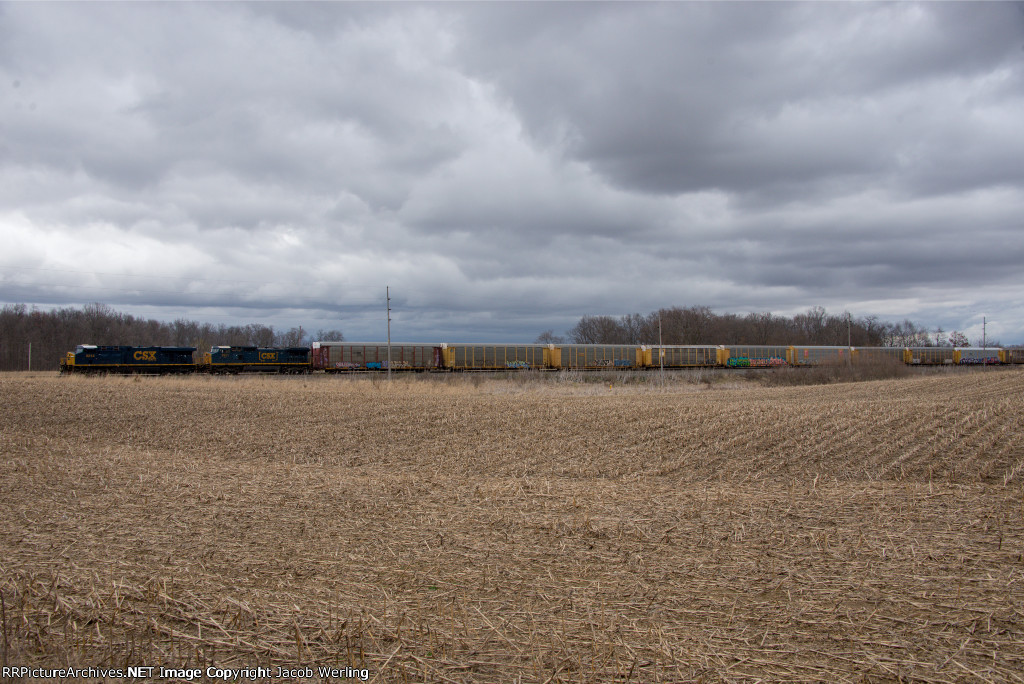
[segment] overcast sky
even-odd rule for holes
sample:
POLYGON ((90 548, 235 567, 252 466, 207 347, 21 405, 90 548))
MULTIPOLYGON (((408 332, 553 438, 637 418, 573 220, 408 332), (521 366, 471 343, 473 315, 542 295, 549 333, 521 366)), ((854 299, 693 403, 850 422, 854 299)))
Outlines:
POLYGON ((0 3, 0 302, 51 307, 100 302, 144 317, 342 329, 348 339, 383 339, 385 285, 392 289, 394 339, 425 341, 532 341, 543 329, 563 333, 585 314, 648 313, 662 306, 708 305, 718 312, 795 314, 813 306, 961 330, 980 340, 982 316, 988 316, 988 334, 1007 344, 1024 342, 1024 6, 1012 3, 565 3, 342 4, 338 3, 14 3, 0 3))

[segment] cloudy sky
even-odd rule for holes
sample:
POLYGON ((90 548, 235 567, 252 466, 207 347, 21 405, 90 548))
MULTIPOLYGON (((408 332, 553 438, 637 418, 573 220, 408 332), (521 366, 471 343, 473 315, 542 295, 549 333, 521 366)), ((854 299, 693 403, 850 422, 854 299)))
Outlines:
POLYGON ((647 313, 663 306, 708 305, 718 312, 798 313, 812 306, 960 330, 980 339, 983 315, 991 338, 1024 343, 1024 5, 1009 3, 650 3, 439 3, 435 4, 255 3, 13 3, 0 6, 0 301, 48 308, 98 302, 147 317, 342 329, 348 339, 383 339, 385 286, 391 287, 394 339, 433 341, 531 341, 544 329, 562 333, 585 314, 647 313))

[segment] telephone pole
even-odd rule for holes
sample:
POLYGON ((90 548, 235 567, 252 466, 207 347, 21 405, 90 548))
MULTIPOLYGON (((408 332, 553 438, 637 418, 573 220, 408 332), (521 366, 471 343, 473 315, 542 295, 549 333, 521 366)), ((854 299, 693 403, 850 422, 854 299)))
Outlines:
POLYGON ((661 314, 659 310, 659 348, 660 370, 660 378, 663 385, 664 383, 664 353, 662 335, 662 323, 661 314))
POLYGON ((847 365, 852 367, 852 346, 851 323, 852 314, 847 310, 847 318, 848 340, 847 348, 846 352, 847 358, 847 365))
POLYGON ((390 303, 389 286, 386 286, 387 317, 387 363, 388 361, 387 378, 390 383, 391 377, 391 346, 390 325, 391 321, 390 314, 390 303))

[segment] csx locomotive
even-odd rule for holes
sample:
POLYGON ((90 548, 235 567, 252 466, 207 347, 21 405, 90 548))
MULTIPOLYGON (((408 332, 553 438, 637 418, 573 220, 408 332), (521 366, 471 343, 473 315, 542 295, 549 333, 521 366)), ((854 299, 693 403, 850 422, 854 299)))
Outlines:
POLYGON ((74 352, 68 352, 60 364, 61 373, 173 374, 198 372, 232 374, 243 372, 304 373, 310 372, 309 347, 263 348, 252 346, 216 346, 206 353, 201 354, 198 362, 194 357, 196 347, 146 347, 79 345, 74 352))
POLYGON ((799 367, 843 363, 886 363, 916 365, 995 365, 1024 363, 1024 349, 928 347, 858 347, 786 345, 656 345, 540 344, 518 345, 484 344, 421 344, 387 343, 315 342, 309 347, 264 348, 253 346, 217 346, 195 358, 195 347, 144 347, 79 345, 74 352, 68 352, 60 365, 61 373, 169 374, 174 373, 241 373, 245 372, 304 373, 315 371, 334 373, 393 370, 420 371, 605 370, 666 368, 670 369, 712 367, 741 368, 799 367))

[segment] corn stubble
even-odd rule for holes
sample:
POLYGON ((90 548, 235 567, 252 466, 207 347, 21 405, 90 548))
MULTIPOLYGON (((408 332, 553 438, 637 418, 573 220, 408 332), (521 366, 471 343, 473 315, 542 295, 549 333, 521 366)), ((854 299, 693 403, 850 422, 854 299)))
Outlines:
POLYGON ((829 386, 767 388, 737 383, 641 387, 545 380, 399 378, 392 383, 354 378, 58 378, 36 374, 0 375, 0 657, 5 665, 122 667, 126 665, 221 666, 323 665, 365 667, 378 682, 845 681, 1018 681, 1024 669, 1024 372, 1001 370, 829 386))

